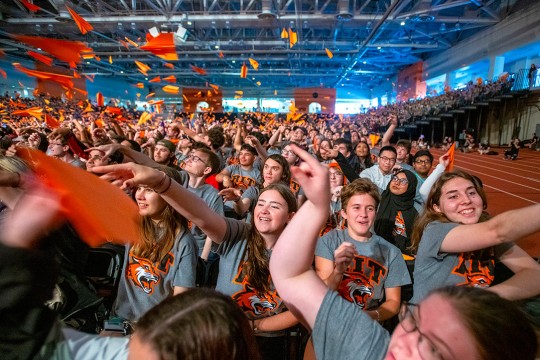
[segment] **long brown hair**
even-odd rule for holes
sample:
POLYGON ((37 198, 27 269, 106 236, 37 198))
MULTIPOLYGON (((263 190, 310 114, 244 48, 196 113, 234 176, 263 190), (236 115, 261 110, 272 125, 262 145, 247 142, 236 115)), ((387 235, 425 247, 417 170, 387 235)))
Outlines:
POLYGON ((423 212, 417 219, 415 223, 411 237, 411 249, 416 252, 425 229, 428 224, 434 221, 446 223, 452 222, 443 213, 437 212, 434 208, 435 205, 439 206, 442 193, 442 187, 449 181, 456 178, 462 178, 471 182, 482 200, 483 204, 483 212, 479 220, 481 222, 488 220, 489 216, 485 211, 487 208, 487 197, 485 192, 479 179, 461 170, 456 170, 452 172, 445 173, 436 181, 431 190, 425 204, 423 212))
POLYGON ((159 222, 154 221, 148 216, 142 216, 139 223, 140 235, 133 247, 131 251, 134 255, 148 259, 153 262, 157 262, 161 260, 169 253, 173 246, 177 235, 183 229, 187 229, 187 222, 185 218, 176 211, 168 203, 162 211, 159 222))
MULTIPOLYGON (((247 259, 246 260, 247 276, 251 284, 259 294, 270 292, 270 283, 269 258, 267 255, 265 242, 255 225, 251 225, 246 248, 247 259)), ((283 198, 287 204, 287 209, 289 214, 297 211, 297 204, 296 199, 289 187, 283 184, 272 184, 261 190, 260 194, 272 190, 277 191, 283 198)))

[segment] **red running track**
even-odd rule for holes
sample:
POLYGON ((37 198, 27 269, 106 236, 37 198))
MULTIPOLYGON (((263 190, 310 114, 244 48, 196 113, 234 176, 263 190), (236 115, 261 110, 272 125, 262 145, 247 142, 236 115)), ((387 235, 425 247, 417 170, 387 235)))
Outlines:
MULTIPOLYGON (((514 161, 503 159, 505 148, 492 149, 498 151, 500 155, 481 155, 477 152, 471 153, 455 152, 455 167, 477 176, 482 180, 488 199, 488 211, 492 216, 508 210, 519 208, 534 204, 540 203, 540 151, 536 151, 525 148, 520 150, 518 159, 514 161)), ((528 252, 531 256, 540 257, 540 232, 519 240, 517 243, 528 252)), ((445 153, 442 149, 429 149, 435 158, 434 167, 438 162, 438 158, 445 153)))

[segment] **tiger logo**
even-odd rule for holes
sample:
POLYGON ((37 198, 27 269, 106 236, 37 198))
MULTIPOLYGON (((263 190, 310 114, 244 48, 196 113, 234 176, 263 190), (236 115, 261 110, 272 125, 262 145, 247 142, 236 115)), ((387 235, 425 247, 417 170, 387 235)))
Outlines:
POLYGON ((352 276, 348 274, 344 274, 343 278, 339 285, 338 290, 339 294, 348 301, 353 303, 358 306, 362 309, 364 309, 370 298, 373 296, 374 292, 373 286, 370 284, 369 279, 362 274, 355 274, 352 276))
POLYGON ((275 290, 268 293, 261 297, 257 294, 253 287, 249 283, 244 283, 244 290, 238 292, 232 295, 232 299, 241 307, 243 311, 253 317, 257 317, 275 310, 279 304, 279 298, 275 290))
POLYGON ((132 262, 128 263, 126 276, 132 281, 132 283, 139 287, 147 294, 152 294, 154 289, 154 285, 159 282, 160 278, 154 266, 151 262, 146 259, 142 258, 138 258, 134 256, 131 256, 132 262))
POLYGON ((490 286, 491 282, 488 277, 484 274, 473 274, 469 275, 469 274, 466 276, 467 280, 467 285, 473 287, 486 288, 490 286))

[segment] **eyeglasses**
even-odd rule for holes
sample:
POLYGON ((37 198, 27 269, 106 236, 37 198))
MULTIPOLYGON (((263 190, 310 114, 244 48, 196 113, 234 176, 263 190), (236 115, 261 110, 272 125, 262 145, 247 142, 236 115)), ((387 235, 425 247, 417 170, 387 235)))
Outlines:
POLYGON ((429 160, 415 160, 414 162, 417 164, 427 165, 431 163, 431 161, 429 160))
POLYGON ((206 162, 199 157, 195 155, 191 154, 187 156, 186 160, 191 160, 195 162, 201 162, 206 165, 208 166, 207 162, 206 162))
POLYGON ((382 156, 378 158, 380 159, 378 160, 385 162, 394 163, 396 162, 396 158, 390 158, 383 156, 382 156))
POLYGON ((417 320, 412 313, 414 313, 413 309, 417 309, 416 313, 419 314, 419 306, 411 304, 404 303, 401 307, 399 315, 400 325, 406 333, 418 332, 419 335, 418 340, 417 347, 419 355, 422 360, 444 360, 436 345, 423 333, 419 329, 417 320))
POLYGON ((401 185, 407 185, 409 183, 407 178, 400 178, 395 175, 394 174, 391 178, 391 181, 395 182, 401 185))
POLYGON ((282 150, 281 153, 283 155, 288 155, 290 154, 295 155, 295 153, 291 150, 282 150))
POLYGON ((343 176, 343 173, 338 171, 334 172, 329 172, 329 177, 332 178, 334 177, 343 176))
POLYGON ((65 146, 61 143, 54 143, 50 142, 48 146, 50 147, 57 146, 65 146))

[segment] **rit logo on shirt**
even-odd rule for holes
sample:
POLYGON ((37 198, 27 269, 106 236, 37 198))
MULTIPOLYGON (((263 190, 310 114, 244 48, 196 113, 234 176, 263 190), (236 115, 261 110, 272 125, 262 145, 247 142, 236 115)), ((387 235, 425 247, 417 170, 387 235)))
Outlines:
POLYGON ((461 252, 458 263, 452 271, 453 274, 463 277, 463 282, 456 285, 459 286, 484 287, 489 287, 494 279, 494 259, 479 260, 474 254, 462 253, 461 252))
POLYGON ((234 174, 231 178, 234 188, 241 189, 247 189, 247 188, 256 184, 255 180, 247 176, 235 175, 234 174))
POLYGON ((346 271, 338 287, 338 292, 342 297, 358 306, 362 309, 364 309, 374 294, 374 287, 383 281, 387 273, 387 269, 385 267, 369 257, 361 256, 355 256, 353 259, 353 263, 346 271))
POLYGON ((248 316, 250 318, 255 318, 266 315, 267 316, 274 313, 280 306, 282 300, 275 289, 269 291, 265 293, 260 293, 249 283, 249 279, 245 270, 246 265, 245 262, 241 262, 238 271, 237 276, 233 279, 232 283, 243 285, 243 289, 235 293, 231 297, 237 303, 248 316))

